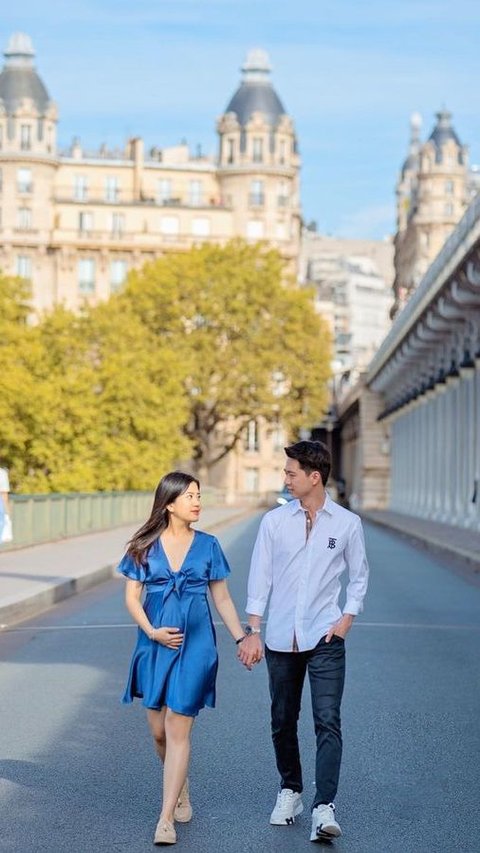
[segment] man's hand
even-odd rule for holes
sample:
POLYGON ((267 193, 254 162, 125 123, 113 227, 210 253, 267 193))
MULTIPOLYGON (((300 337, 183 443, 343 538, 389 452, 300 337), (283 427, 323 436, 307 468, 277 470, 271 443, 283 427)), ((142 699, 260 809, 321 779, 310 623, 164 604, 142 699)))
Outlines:
POLYGON ((263 657, 263 645, 259 634, 255 633, 245 637, 239 645, 238 653, 237 654, 239 659, 248 669, 252 669, 253 665, 261 661, 263 657))
POLYGON ((333 625, 329 630, 326 635, 325 642, 329 643, 334 635, 340 636, 341 638, 345 639, 353 623, 354 616, 350 614, 344 614, 338 622, 333 625))

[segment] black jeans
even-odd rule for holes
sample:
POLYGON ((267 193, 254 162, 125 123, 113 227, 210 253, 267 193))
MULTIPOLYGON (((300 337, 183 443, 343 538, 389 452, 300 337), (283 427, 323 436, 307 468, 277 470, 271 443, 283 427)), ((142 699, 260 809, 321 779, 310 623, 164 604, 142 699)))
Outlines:
POLYGON ((332 803, 337 791, 342 751, 340 709, 345 677, 345 645, 342 638, 334 636, 328 645, 323 637, 314 649, 303 652, 277 652, 266 648, 266 660, 268 669, 271 700, 271 726, 277 766, 281 779, 281 788, 287 788, 300 793, 303 789, 302 775, 297 732, 297 725, 301 704, 301 698, 305 675, 308 669, 311 692, 313 716, 316 738, 316 791, 312 808, 321 803, 332 803))

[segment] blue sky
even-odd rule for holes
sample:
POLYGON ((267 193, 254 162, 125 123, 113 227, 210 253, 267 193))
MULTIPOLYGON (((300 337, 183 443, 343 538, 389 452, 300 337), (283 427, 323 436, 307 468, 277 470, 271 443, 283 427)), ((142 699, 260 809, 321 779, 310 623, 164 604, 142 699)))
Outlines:
POLYGON ((59 140, 63 147, 77 134, 87 148, 103 143, 120 147, 129 135, 142 135, 148 146, 173 144, 185 137, 193 149, 199 144, 209 153, 216 150, 215 123, 241 79, 239 70, 248 49, 263 46, 270 54, 275 88, 296 124, 302 159, 302 201, 305 220, 315 219, 321 232, 345 236, 381 238, 394 230, 394 184, 408 145, 409 115, 418 110, 424 118, 423 137, 430 135, 435 113, 444 103, 453 113, 454 125, 462 141, 470 146, 470 162, 480 163, 480 3, 469 0, 399 0, 364 0, 132 0, 58 0, 54 3, 20 1, 1 10, 0 41, 4 49, 11 33, 20 29, 31 35, 37 53, 36 66, 60 111, 59 140))

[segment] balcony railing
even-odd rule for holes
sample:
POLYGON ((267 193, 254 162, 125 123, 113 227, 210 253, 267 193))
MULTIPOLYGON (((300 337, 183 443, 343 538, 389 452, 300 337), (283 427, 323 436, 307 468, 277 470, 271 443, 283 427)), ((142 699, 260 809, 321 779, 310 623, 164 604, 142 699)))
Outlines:
MULTIPOLYGON (((184 195, 173 195, 166 197, 156 194, 153 189, 151 195, 148 190, 143 190, 139 195, 127 190, 118 190, 115 196, 108 197, 102 192, 93 188, 80 192, 72 187, 57 187, 54 196, 54 202, 68 204, 111 205, 129 205, 152 206, 161 208, 178 207, 202 209, 228 209, 232 207, 232 200, 230 196, 216 197, 218 196, 203 197, 184 195)), ((263 197, 257 197, 262 199, 258 204, 263 204, 263 197)))

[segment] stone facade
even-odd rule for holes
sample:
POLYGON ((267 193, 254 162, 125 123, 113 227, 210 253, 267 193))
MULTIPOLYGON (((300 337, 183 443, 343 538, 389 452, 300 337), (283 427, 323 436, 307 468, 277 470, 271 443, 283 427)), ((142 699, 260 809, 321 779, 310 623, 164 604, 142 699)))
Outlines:
POLYGON ((333 341, 332 382, 332 396, 334 405, 358 379, 367 366, 391 326, 390 311, 392 303, 393 263, 393 245, 390 239, 380 241, 336 238, 304 230, 300 258, 300 274, 302 283, 313 285, 316 290, 316 308, 330 323, 333 341))
POLYGON ((468 166, 468 150, 460 141, 451 123, 451 114, 443 109, 436 115, 437 121, 429 139, 423 144, 420 140, 421 117, 415 113, 411 119, 411 137, 408 155, 402 167, 396 189, 397 201, 397 230, 395 238, 395 271, 393 317, 402 308, 419 283, 426 271, 461 218, 472 197, 478 190, 478 171, 468 166))
POLYGON ((129 270, 173 251, 183 251, 202 242, 224 243, 236 236, 255 242, 262 239, 278 249, 296 274, 300 243, 299 159, 294 127, 271 84, 268 58, 262 50, 251 51, 244 66, 242 82, 218 123, 219 157, 193 156, 186 144, 146 151, 142 138, 129 139, 122 149, 111 151, 102 146, 95 152, 85 151, 78 139, 63 153, 57 149, 58 111, 33 65, 34 53, 28 36, 15 34, 5 52, 6 63, 0 75, 0 176, 1 182, 0 267, 5 273, 26 277, 32 281, 34 307, 42 310, 60 302, 75 310, 85 301, 102 300, 121 285, 129 270))

